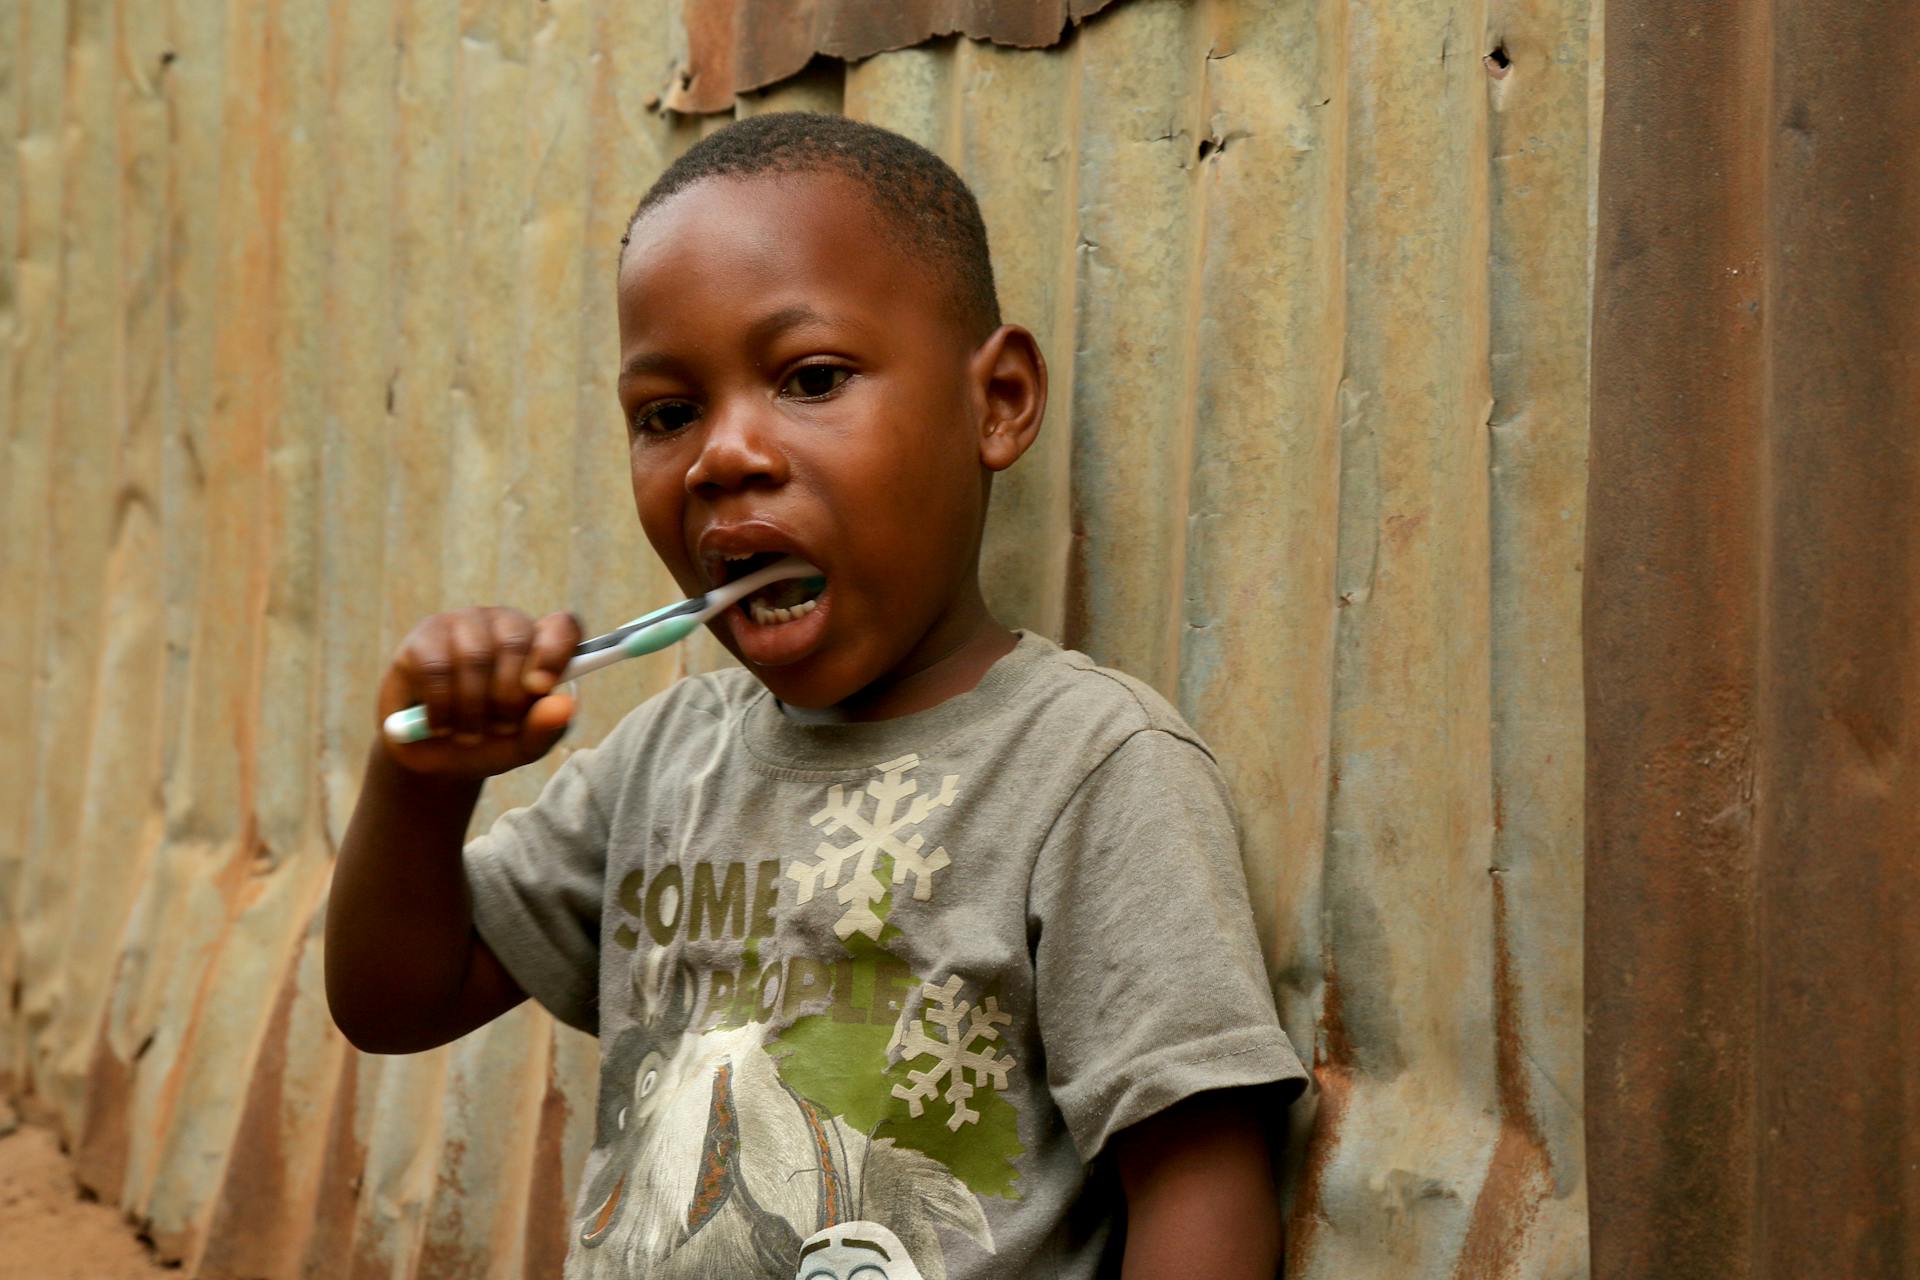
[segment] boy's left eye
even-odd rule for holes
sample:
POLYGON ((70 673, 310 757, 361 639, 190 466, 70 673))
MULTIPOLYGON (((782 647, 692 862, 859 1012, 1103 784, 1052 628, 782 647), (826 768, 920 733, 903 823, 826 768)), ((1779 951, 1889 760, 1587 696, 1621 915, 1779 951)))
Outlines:
POLYGON ((800 399, 820 399, 838 389, 851 375, 851 370, 839 365, 815 364, 800 367, 791 373, 781 387, 781 394, 800 399))

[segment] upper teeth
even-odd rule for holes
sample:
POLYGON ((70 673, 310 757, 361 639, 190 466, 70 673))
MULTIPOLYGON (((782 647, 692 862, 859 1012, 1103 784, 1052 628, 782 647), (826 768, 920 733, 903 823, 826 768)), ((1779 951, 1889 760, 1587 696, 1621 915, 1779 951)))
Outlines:
POLYGON ((736 555, 725 555, 723 558, 728 561, 739 561, 749 559, 759 553, 743 553, 736 555))

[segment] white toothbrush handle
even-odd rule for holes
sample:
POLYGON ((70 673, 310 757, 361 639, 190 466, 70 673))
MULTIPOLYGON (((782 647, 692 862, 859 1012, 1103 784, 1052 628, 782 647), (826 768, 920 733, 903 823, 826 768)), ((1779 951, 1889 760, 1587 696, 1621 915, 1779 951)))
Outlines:
POLYGON ((568 683, 580 677, 618 663, 630 655, 620 644, 572 658, 557 679, 556 685, 568 683))

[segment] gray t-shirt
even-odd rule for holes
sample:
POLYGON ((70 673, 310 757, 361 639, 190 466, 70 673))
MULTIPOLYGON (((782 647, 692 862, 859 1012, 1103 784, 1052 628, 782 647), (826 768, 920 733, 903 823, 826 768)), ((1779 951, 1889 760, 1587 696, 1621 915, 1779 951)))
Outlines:
POLYGON ((508 812, 466 851, 478 929, 515 979, 560 1020, 599 1036, 603 1057, 594 1139, 572 1225, 567 1276, 878 1280, 1085 1277, 1117 1273, 1119 1188, 1101 1154, 1112 1134, 1198 1091, 1304 1078, 1277 1020, 1255 938, 1229 799, 1212 757, 1174 711, 1146 686, 1027 633, 973 690, 925 712, 879 723, 825 724, 796 719, 741 669, 685 680, 628 715, 600 746, 568 758, 533 806, 508 812))

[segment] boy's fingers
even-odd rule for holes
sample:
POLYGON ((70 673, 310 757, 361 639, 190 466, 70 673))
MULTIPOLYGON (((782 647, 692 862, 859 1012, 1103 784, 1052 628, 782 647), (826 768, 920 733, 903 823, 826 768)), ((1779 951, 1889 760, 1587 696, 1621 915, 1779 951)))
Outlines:
POLYGON ((533 624, 517 610, 498 608, 488 611, 494 646, 487 733, 497 736, 510 736, 519 733, 521 714, 527 702, 527 692, 522 683, 524 663, 532 643, 533 624))
POLYGON ((577 618, 567 613, 552 613, 542 618, 535 626, 531 648, 525 666, 522 682, 526 690, 536 695, 546 694, 555 686, 582 637, 582 628, 577 618))
POLYGON ((415 698, 426 708, 429 726, 437 731, 451 729, 453 686, 453 668, 449 638, 444 618, 436 616, 423 622, 408 640, 399 663, 415 698))
POLYGON ((529 710, 522 727, 522 739, 529 759, 536 759, 546 754, 567 730, 577 705, 575 699, 566 694, 551 694, 537 700, 529 710))
POLYGON ((494 659, 494 642, 490 628, 482 611, 470 609, 451 615, 449 626, 453 666, 452 727, 456 741, 471 743, 479 740, 483 732, 494 659))

